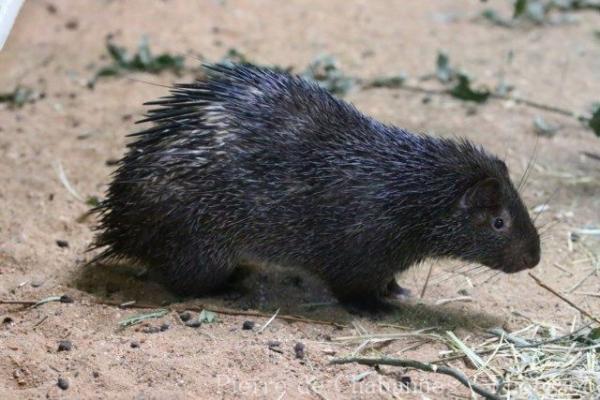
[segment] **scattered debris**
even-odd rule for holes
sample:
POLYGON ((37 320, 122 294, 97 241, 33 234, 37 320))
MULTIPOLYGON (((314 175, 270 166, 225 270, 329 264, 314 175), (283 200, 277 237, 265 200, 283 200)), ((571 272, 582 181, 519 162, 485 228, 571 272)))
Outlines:
POLYGON ((140 347, 140 343, 139 342, 134 340, 130 342, 130 347, 133 348, 138 348, 140 347))

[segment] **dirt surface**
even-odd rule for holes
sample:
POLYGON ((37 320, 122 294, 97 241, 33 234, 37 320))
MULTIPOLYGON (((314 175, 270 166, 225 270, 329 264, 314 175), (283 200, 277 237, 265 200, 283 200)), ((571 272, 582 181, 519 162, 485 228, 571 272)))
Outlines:
MULTIPOLYGON (((35 300, 68 293, 74 303, 53 302, 24 310, 18 305, 0 305, 0 399, 12 398, 149 398, 291 398, 381 398, 432 399, 468 396, 468 392, 450 377, 389 368, 356 378, 371 367, 328 364, 333 357, 351 354, 358 344, 330 340, 360 332, 393 332, 400 329, 389 324, 415 329, 434 326, 476 342, 485 336, 485 328, 500 325, 509 330, 521 329, 534 319, 563 328, 581 319, 578 312, 540 287, 526 273, 492 276, 488 269, 457 274, 458 262, 437 261, 423 300, 400 306, 397 311, 384 316, 351 315, 335 304, 327 290, 317 279, 296 271, 258 267, 242 278, 239 288, 211 298, 179 300, 151 278, 128 266, 82 266, 93 255, 85 252, 93 237, 94 218, 83 215, 90 207, 70 194, 59 178, 60 167, 79 195, 102 197, 113 168, 106 162, 121 157, 134 121, 144 113, 143 102, 165 94, 164 85, 192 79, 194 73, 153 75, 140 73, 100 80, 92 91, 85 85, 99 67, 108 64, 104 39, 111 34, 116 42, 133 49, 143 35, 148 35, 153 51, 186 54, 186 66, 194 66, 197 57, 218 61, 229 48, 236 48, 260 63, 291 66, 299 72, 320 53, 335 55, 346 74, 367 78, 405 72, 415 84, 436 87, 436 83, 417 79, 434 71, 437 51, 443 49, 450 55, 452 63, 469 71, 479 82, 494 87, 502 75, 522 97, 581 112, 600 99, 600 43, 593 33, 600 25, 600 15, 589 12, 574 13, 574 21, 556 25, 501 28, 476 17, 490 4, 510 16, 509 2, 490 2, 422 0, 417 2, 331 1, 32 1, 25 4, 0 58, 0 92, 9 92, 19 83, 45 95, 17 109, 0 104, 0 298, 35 300), (276 319, 259 333, 267 318, 217 314, 218 321, 194 329, 185 325, 175 312, 130 328, 118 329, 118 321, 144 311, 97 304, 132 300, 157 305, 174 302, 181 309, 209 304, 233 309, 297 315, 345 324, 345 328, 276 319), (436 305, 437 300, 455 297, 466 291, 473 301, 436 305), (417 389, 406 390, 399 382, 408 375, 417 389), (60 340, 72 341, 71 351, 58 351, 60 340), (296 358, 295 343, 305 344, 304 358, 296 358), (247 319, 257 323, 252 331, 241 329, 247 319), (57 387, 58 377, 68 380, 68 390, 57 387), (165 331, 147 333, 164 324, 170 325, 165 331)), ((537 158, 522 196, 532 209, 550 199, 550 208, 536 222, 544 227, 543 260, 534 272, 590 312, 600 315, 598 299, 580 293, 600 291, 599 276, 588 276, 591 266, 590 251, 600 253, 598 242, 587 235, 570 244, 567 237, 572 229, 600 225, 600 160, 600 140, 574 119, 499 100, 477 106, 446 97, 395 90, 355 90, 345 97, 366 113, 411 130, 447 136, 466 136, 505 158, 516 180, 520 178, 537 145, 537 158), (533 121, 539 115, 562 128, 553 138, 535 136, 533 121)), ((378 349, 385 354, 423 360, 435 360, 443 346, 425 344, 415 348, 410 337, 378 349)), ((430 263, 398 276, 398 280, 419 295, 430 263)), ((451 365, 468 372, 470 367, 459 360, 451 365)))

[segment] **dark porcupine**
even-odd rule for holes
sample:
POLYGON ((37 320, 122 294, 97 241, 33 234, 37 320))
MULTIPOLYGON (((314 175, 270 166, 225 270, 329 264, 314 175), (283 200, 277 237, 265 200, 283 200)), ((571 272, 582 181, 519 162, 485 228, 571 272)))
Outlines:
POLYGON ((182 294, 199 295, 221 286, 240 263, 256 261, 307 268, 321 276, 340 300, 367 302, 400 290, 393 275, 429 257, 450 257, 478 263, 510 273, 534 267, 540 259, 539 236, 511 180, 505 163, 464 139, 459 141, 414 134, 379 122, 358 112, 352 105, 335 98, 319 86, 288 74, 246 65, 210 65, 204 81, 173 86, 170 96, 146 104, 155 105, 143 122, 153 122, 153 127, 135 134, 100 207, 101 223, 95 246, 107 248, 98 258, 132 258, 163 269, 173 289, 182 294))

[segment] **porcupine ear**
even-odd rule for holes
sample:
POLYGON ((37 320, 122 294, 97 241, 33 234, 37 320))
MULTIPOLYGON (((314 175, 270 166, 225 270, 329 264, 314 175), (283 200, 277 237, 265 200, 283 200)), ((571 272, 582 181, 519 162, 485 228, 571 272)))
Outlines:
POLYGON ((490 209, 498 207, 501 202, 501 186, 499 181, 494 178, 486 178, 481 180, 467 190, 462 197, 460 203, 460 207, 467 209, 490 209))

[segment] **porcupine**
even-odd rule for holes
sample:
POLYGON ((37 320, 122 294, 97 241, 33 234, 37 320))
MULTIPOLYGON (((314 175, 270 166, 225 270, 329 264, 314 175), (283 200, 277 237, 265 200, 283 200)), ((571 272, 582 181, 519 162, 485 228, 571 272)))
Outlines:
POLYGON ((509 273, 535 267, 540 259, 540 242, 538 234, 503 161, 465 139, 456 140, 413 133, 380 122, 359 112, 353 105, 336 98, 315 83, 287 73, 249 65, 221 64, 205 66, 206 80, 174 85, 168 96, 145 104, 155 106, 142 122, 152 122, 152 127, 131 135, 135 138, 115 173, 105 199, 98 208, 101 217, 95 247, 105 247, 98 259, 131 258, 163 270, 173 291, 187 295, 201 295, 223 286, 239 264, 260 262, 308 269, 321 277, 341 301, 376 304, 384 297, 403 293, 394 275, 428 258, 448 257, 477 263, 509 273))

